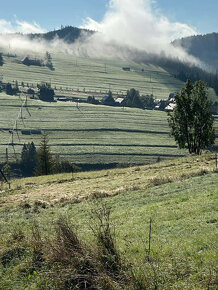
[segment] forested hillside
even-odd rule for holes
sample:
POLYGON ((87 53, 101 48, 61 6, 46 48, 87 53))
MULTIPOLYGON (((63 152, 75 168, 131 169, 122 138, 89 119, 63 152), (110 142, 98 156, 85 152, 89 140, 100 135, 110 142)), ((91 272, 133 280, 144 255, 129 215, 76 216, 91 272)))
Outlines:
POLYGON ((65 26, 67 27, 63 27, 60 29, 52 31, 42 34, 30 34, 29 37, 33 39, 36 38, 41 38, 45 40, 50 41, 56 38, 57 37, 63 40, 68 43, 72 43, 85 34, 88 35, 89 35, 95 32, 88 30, 70 26, 65 26))
POLYGON ((178 45, 183 47, 187 52, 198 58, 208 64, 214 69, 218 69, 218 33, 212 33, 210 34, 193 36, 185 38, 180 39, 173 42, 174 45, 178 46, 178 45))

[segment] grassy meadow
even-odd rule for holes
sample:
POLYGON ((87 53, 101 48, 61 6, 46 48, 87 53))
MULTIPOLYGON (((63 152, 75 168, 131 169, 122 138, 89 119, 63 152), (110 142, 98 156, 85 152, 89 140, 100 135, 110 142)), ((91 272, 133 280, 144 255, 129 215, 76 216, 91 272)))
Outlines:
MULTIPOLYGON (((12 140, 9 130, 13 128, 19 112, 22 101, 19 97, 9 96, 0 93, 0 162, 5 161, 6 148, 8 147, 9 159, 14 161, 19 158, 23 144, 33 141, 38 147, 41 135, 22 135, 21 130, 39 129, 48 134, 52 153, 76 163, 89 164, 105 163, 134 164, 144 164, 154 162, 159 158, 163 160, 185 155, 185 151, 178 150, 173 139, 169 137, 169 131, 166 112, 146 111, 136 109, 99 106, 80 104, 78 109, 75 103, 67 103, 59 102, 51 104, 35 100, 28 100, 28 111, 23 109, 23 120, 17 119, 18 134, 14 134, 14 147, 10 145, 12 140)), ((167 98, 170 92, 179 91, 184 84, 177 80, 171 75, 160 67, 149 64, 140 64, 119 60, 82 58, 69 55, 52 54, 55 71, 52 71, 45 67, 27 66, 16 62, 22 57, 4 57, 4 65, 0 69, 4 82, 8 81, 13 83, 16 81, 35 86, 43 81, 51 82, 52 87, 56 87, 56 94, 81 98, 86 98, 90 94, 95 94, 99 98, 110 89, 116 94, 125 94, 127 89, 134 87, 139 90, 141 94, 149 94, 153 93, 156 98, 167 98), (131 72, 121 70, 125 66, 130 66, 131 72)))
POLYGON ((144 110, 128 108, 112 107, 80 103, 78 109, 75 102, 66 102, 48 103, 37 100, 28 100, 28 111, 23 107, 23 120, 18 119, 17 124, 18 131, 14 133, 14 146, 11 145, 12 137, 9 130, 13 128, 16 120, 19 113, 22 102, 18 96, 8 96, 4 94, 0 94, 0 157, 1 161, 5 161, 5 153, 8 145, 9 159, 13 161, 19 159, 23 144, 32 141, 38 146, 42 135, 22 135, 21 130, 39 129, 48 134, 50 141, 49 143, 52 153, 76 163, 82 163, 97 164, 95 163, 143 164, 155 162, 159 156, 163 160, 184 155, 187 151, 178 149, 173 139, 169 135, 169 130, 167 120, 167 116, 166 112, 144 110))
MULTIPOLYGON (((49 103, 34 99, 28 99, 27 106, 20 111, 25 99, 25 95, 11 96, 0 92, 0 163, 6 162, 6 147, 8 151, 9 162, 19 160, 23 144, 33 141, 38 149, 41 139, 41 134, 25 134, 21 131, 40 130, 48 135, 51 153, 58 158, 65 159, 77 164, 106 164, 117 163, 119 168, 106 170, 54 175, 11 180, 9 189, 7 184, 0 183, 0 290, 29 289, 84 289, 89 281, 94 289, 217 289, 217 220, 218 176, 215 158, 215 153, 205 153, 200 156, 187 156, 187 150, 179 150, 173 138, 170 137, 166 113, 161 111, 145 110, 60 101, 49 103), (97 238, 95 226, 100 221, 100 232, 105 226, 97 214, 105 206, 111 210, 110 222, 112 247, 116 248, 119 257, 118 261, 104 249, 97 238), (74 226, 70 227, 62 227, 56 222, 60 219, 74 226), (151 226, 150 247, 149 251, 149 226, 151 226), (11 130, 15 128, 12 140, 11 130)), ((21 57, 4 57, 5 64, 0 69, 4 82, 23 82, 35 87, 37 83, 50 82, 58 95, 84 98, 96 94, 99 98, 110 89, 114 94, 123 96, 129 88, 138 89, 141 94, 153 94, 157 98, 167 99, 171 92, 179 91, 185 85, 160 67, 149 64, 140 64, 118 60, 93 59, 56 54, 52 56, 55 70, 51 71, 45 67, 25 66, 17 62, 21 57), (130 72, 122 70, 123 66, 132 68, 130 72)), ((218 118, 215 118, 215 130, 218 138, 218 118)), ((211 98, 215 97, 210 89, 211 98)))
POLYGON ((12 181, 10 190, 4 185, 0 192, 0 289, 61 289, 52 284, 59 279, 66 282, 63 269, 68 269, 70 275, 75 275, 73 268, 69 270, 67 262, 61 265, 61 260, 52 265, 52 242, 55 235, 56 221, 61 216, 74 224, 74 228, 79 238, 95 252, 95 237, 92 232, 93 208, 106 204, 111 210, 111 225, 115 229, 116 245, 124 259, 126 276, 134 276, 133 284, 126 280, 118 282, 114 277, 109 287, 103 289, 217 289, 216 271, 217 253, 217 214, 218 180, 214 154, 208 154, 198 157, 189 157, 171 160, 152 165, 140 166, 124 169, 105 170, 85 173, 65 174, 23 179, 12 181), (149 221, 152 217, 151 250, 148 257, 149 221), (36 259, 35 245, 39 245, 40 256, 36 259), (38 225, 36 232, 33 228, 33 224, 38 225))
MULTIPOLYGON (((109 89, 115 94, 125 94, 128 89, 134 88, 140 91, 141 94, 152 94, 157 98, 167 99, 171 92, 179 91, 182 87, 183 83, 175 78, 161 67, 150 64, 138 64, 134 62, 108 59, 95 59, 78 57, 67 55, 54 54, 52 55, 55 71, 52 71, 45 67, 27 66, 15 62, 22 59, 22 57, 13 58, 4 56, 5 64, 0 69, 0 74, 2 74, 4 82, 12 82, 17 80, 20 84, 22 82, 32 84, 36 86, 37 83, 46 82, 51 82, 52 86, 58 89, 70 89, 76 91, 84 91, 95 94, 96 93, 106 93, 109 89), (131 72, 123 71, 121 67, 131 67, 131 72)), ((43 57, 41 54, 39 58, 43 57)))

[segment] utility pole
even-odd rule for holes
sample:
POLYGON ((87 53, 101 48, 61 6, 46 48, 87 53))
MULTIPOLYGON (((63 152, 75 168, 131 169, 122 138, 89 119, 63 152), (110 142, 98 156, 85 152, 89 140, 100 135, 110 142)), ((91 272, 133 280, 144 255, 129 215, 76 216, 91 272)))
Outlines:
POLYGON ((149 231, 149 241, 148 256, 148 260, 150 260, 151 245, 151 238, 152 224, 152 218, 150 218, 149 231))
POLYGON ((8 163, 8 148, 6 148, 6 163, 8 163))

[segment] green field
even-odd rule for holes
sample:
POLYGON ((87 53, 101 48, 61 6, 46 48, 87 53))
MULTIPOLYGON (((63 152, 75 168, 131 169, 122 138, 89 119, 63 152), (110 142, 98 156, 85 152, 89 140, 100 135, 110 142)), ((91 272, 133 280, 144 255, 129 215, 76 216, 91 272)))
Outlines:
POLYGON ((111 209, 111 222, 115 229, 117 245, 128 266, 125 270, 130 276, 134 273, 138 280, 143 282, 144 288, 134 286, 128 287, 120 281, 104 289, 217 289, 216 271, 217 261, 217 213, 218 179, 214 154, 185 158, 145 166, 85 173, 67 174, 38 177, 12 181, 10 191, 5 185, 0 191, 0 289, 64 289, 55 287, 52 283, 69 270, 73 278, 73 269, 68 267, 68 262, 61 265, 61 260, 52 265, 51 256, 52 251, 51 242, 55 234, 55 221, 61 216, 72 222, 76 227, 79 238, 94 252, 95 239, 90 227, 92 218, 93 198, 98 197, 97 204, 106 203, 111 209), (149 261, 147 256, 148 244, 149 221, 152 217, 151 252, 149 261), (36 264, 35 249, 37 244, 40 255, 40 264, 36 264), (39 237, 32 231, 33 223, 39 225, 39 237))
POLYGON ((168 98, 170 92, 179 91, 184 83, 176 79, 161 67, 150 64, 138 64, 134 62, 117 60, 103 59, 96 59, 84 58, 67 55, 56 55, 52 55, 55 71, 52 71, 45 67, 27 66, 16 63, 16 60, 21 60, 21 57, 13 58, 4 57, 5 64, 0 69, 0 74, 3 74, 3 80, 6 82, 12 82, 17 80, 19 83, 23 82, 35 85, 41 82, 51 82, 52 86, 55 87, 65 89, 67 88, 76 91, 85 91, 91 94, 100 93, 106 93, 109 89, 116 94, 125 94, 128 89, 134 88, 139 90, 141 94, 152 94, 157 98, 168 98), (123 71, 121 68, 128 65, 131 69, 131 72, 123 71))
POLYGON ((62 158, 68 159, 76 163, 107 163, 144 164, 156 161, 159 156, 162 159, 174 158, 185 154, 186 152, 178 149, 173 139, 169 135, 169 130, 167 122, 167 116, 166 112, 144 110, 128 108, 112 107, 98 105, 80 104, 78 109, 75 102, 66 102, 48 103, 37 100, 28 100, 28 110, 31 115, 23 107, 23 120, 19 119, 17 122, 18 131, 14 131, 14 146, 11 145, 12 139, 9 130, 12 129, 19 113, 22 102, 18 96, 8 96, 4 94, 0 94, 0 155, 1 161, 5 161, 5 155, 7 146, 10 160, 15 160, 15 154, 18 159, 24 143, 33 141, 38 146, 42 135, 23 135, 20 130, 40 129, 49 135, 51 150, 53 154, 57 154, 62 158))
MULTIPOLYGON (((169 131, 166 113, 157 111, 145 111, 137 109, 100 106, 91 105, 82 103, 76 108, 76 103, 70 102, 66 103, 60 102, 50 104, 36 100, 28 100, 28 109, 31 115, 23 108, 23 120, 17 119, 17 125, 18 131, 14 133, 13 147, 9 131, 14 127, 22 102, 19 97, 0 94, 0 161, 6 161, 6 149, 8 147, 9 159, 14 161, 19 158, 23 144, 32 141, 38 146, 40 141, 41 135, 22 135, 20 130, 40 129, 49 135, 51 149, 52 153, 76 163, 82 163, 95 164, 99 163, 140 164, 155 162, 159 157, 163 160, 186 154, 184 150, 178 150, 173 139, 169 137, 169 131)), ((83 58, 66 55, 53 55, 53 61, 56 71, 51 71, 45 67, 26 66, 15 62, 22 57, 15 58, 4 57, 5 64, 0 69, 0 74, 2 73, 4 82, 23 82, 35 87, 38 82, 51 82, 52 86, 56 88, 56 94, 87 99, 88 94, 93 94, 100 98, 110 89, 116 94, 125 94, 127 89, 134 87, 144 94, 149 94, 153 92, 155 97, 167 98, 170 92, 174 92, 180 90, 183 84, 161 68, 150 64, 139 64, 118 60, 107 60, 83 58), (130 73, 121 69, 125 66, 131 67, 130 73)))

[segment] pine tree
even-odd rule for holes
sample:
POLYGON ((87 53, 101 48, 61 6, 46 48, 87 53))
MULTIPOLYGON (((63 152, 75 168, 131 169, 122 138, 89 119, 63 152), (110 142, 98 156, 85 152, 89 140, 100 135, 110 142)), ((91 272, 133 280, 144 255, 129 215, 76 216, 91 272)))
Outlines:
POLYGON ((37 162, 37 154, 35 146, 33 142, 32 143, 24 144, 22 149, 21 158, 21 169, 23 173, 24 176, 33 176, 37 162))
POLYGON ((44 134, 41 141, 39 150, 37 154, 37 160, 36 175, 48 175, 52 173, 53 165, 52 154, 51 156, 50 149, 48 143, 49 142, 48 137, 46 134, 44 134))
POLYGON ((36 167, 37 161, 37 155, 36 148, 34 142, 31 142, 29 145, 29 160, 30 168, 32 169, 31 171, 31 175, 33 175, 36 167))
POLYGON ((14 91, 12 87, 11 83, 7 83, 5 88, 7 96, 8 95, 13 95, 14 93, 14 91))
POLYGON ((178 144, 180 148, 188 148, 189 153, 201 154, 202 149, 205 149, 214 143, 215 139, 215 130, 213 126, 214 120, 212 115, 210 111, 210 103, 207 97, 207 88, 204 82, 198 81, 193 85, 191 81, 187 81, 185 86, 180 93, 175 96, 176 105, 175 109, 173 113, 169 113, 169 125, 171 129, 171 135, 174 136, 175 140, 178 144))

